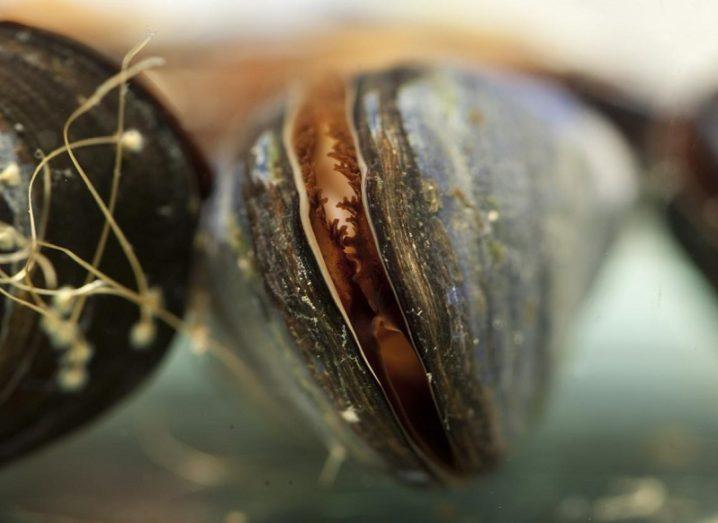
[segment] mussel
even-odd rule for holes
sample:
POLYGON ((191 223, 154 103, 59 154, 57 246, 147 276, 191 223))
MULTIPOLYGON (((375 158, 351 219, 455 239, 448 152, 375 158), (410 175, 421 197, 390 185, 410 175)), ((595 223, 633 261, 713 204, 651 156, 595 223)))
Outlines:
POLYGON ((589 104, 613 122, 633 147, 641 161, 644 174, 642 184, 652 208, 667 221, 668 227, 680 245, 713 287, 718 290, 718 94, 714 93, 706 99, 701 100, 688 110, 675 107, 662 110, 610 83, 575 75, 565 75, 560 79, 589 104))
POLYGON ((154 317, 157 309, 180 316, 185 307, 191 248, 199 211, 201 180, 206 178, 207 168, 172 116, 148 90, 130 77, 131 64, 122 69, 82 45, 58 35, 4 21, 0 25, 0 270, 0 318, 0 462, 7 462, 86 423, 134 390, 158 366, 172 339, 174 331, 154 317))
POLYGON ((626 144, 610 124, 553 83, 463 63, 405 63, 349 74, 327 73, 308 80, 277 104, 264 109, 235 142, 235 148, 218 173, 214 193, 206 205, 199 241, 202 290, 208 293, 209 316, 272 392, 296 405, 328 439, 341 442, 352 454, 410 484, 458 483, 495 466, 525 430, 545 395, 555 362, 557 341, 594 275, 617 224, 634 195, 634 161, 626 144))
POLYGON ((714 288, 718 291, 718 96, 714 95, 698 105, 689 116, 656 118, 649 148, 652 163, 662 165, 663 178, 658 185, 662 190, 662 203, 671 230, 684 249, 714 288))

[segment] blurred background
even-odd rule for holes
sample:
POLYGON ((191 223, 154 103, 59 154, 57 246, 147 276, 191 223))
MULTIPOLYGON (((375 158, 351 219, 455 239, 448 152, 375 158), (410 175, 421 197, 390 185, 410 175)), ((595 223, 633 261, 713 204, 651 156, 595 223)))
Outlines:
MULTIPOLYGON (((540 423, 500 471, 459 490, 413 491, 349 462, 339 464, 308 427, 287 427, 268 418, 205 359, 180 342, 150 383, 98 422, 29 457, 0 470, 0 522, 121 523, 169 522, 192 523, 421 521, 458 522, 570 522, 589 521, 718 523, 718 299, 665 229, 662 216, 640 207, 629 219, 572 331, 564 339, 566 357, 540 423)), ((313 60, 358 62, 383 51, 382 44, 416 50, 427 46, 412 28, 440 43, 425 53, 449 49, 465 56, 530 67, 539 63, 605 78, 661 110, 681 112, 718 84, 718 6, 712 1, 469 0, 340 2, 301 0, 232 1, 92 0, 0 1, 0 19, 12 18, 69 34, 117 58, 150 32, 154 37, 148 52, 166 57, 167 67, 152 73, 152 80, 212 158, 218 156, 253 106, 275 93, 313 60), (382 34, 369 45, 367 34, 382 34)))

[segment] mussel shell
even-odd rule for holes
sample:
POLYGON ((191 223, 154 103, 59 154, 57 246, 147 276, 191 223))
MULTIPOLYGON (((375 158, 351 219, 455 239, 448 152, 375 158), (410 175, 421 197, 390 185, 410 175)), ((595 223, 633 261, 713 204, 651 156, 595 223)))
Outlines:
MULTIPOLYGON (((160 323, 154 341, 142 351, 130 347, 129 331, 138 318, 138 307, 114 296, 94 296, 88 300, 79 324, 95 350, 86 386, 75 392, 64 391, 57 383, 58 351, 52 348, 35 312, 4 299, 0 303, 0 462, 11 460, 91 420, 131 392, 156 368, 171 343, 174 331, 160 323)), ((151 285, 161 289, 166 310, 181 316, 185 306, 191 247, 199 209, 199 179, 207 175, 208 170, 177 124, 156 99, 136 81, 130 81, 126 101, 126 129, 138 130, 143 140, 142 150, 125 153, 115 216, 136 253, 151 285)), ((29 177, 38 162, 36 150, 46 154, 62 144, 62 128, 69 115, 103 82, 118 72, 118 68, 86 47, 51 33, 6 22, 0 24, 0 169, 12 161, 20 165, 21 183, 16 187, 3 186, 0 195, 0 218, 29 237, 27 190, 29 177)), ((46 240, 70 249, 85 260, 91 260, 105 220, 65 154, 51 161, 52 196, 46 240)), ((113 135, 117 125, 118 98, 115 91, 73 125, 70 140, 113 135)), ((112 181, 114 145, 77 149, 76 155, 106 202, 112 181)), ((130 288, 136 288, 129 265, 112 234, 99 269, 130 288)), ((88 274, 64 255, 46 251, 64 285, 81 286, 88 274)), ((38 182, 32 204, 39 214, 43 182, 38 182)))
POLYGON ((677 239, 714 288, 718 290, 718 95, 714 95, 698 106, 689 118, 667 118, 657 123, 654 130, 653 160, 669 165, 668 195, 666 209, 666 215, 672 231, 677 239))
MULTIPOLYGON (((396 67, 355 76, 349 83, 354 95, 348 114, 364 166, 364 200, 380 254, 432 386, 441 419, 456 457, 459 477, 490 469, 524 430, 545 392, 554 361, 555 339, 595 273, 617 221, 633 196, 633 162, 626 147, 610 126, 557 87, 514 75, 442 65, 396 67)), ((266 114, 240 144, 233 165, 220 174, 213 199, 208 203, 203 240, 204 277, 217 322, 274 390, 291 397, 329 437, 341 439, 353 452, 408 482, 452 481, 417 458, 367 367, 323 280, 299 221, 299 200, 283 132, 292 105, 288 104, 266 114)))

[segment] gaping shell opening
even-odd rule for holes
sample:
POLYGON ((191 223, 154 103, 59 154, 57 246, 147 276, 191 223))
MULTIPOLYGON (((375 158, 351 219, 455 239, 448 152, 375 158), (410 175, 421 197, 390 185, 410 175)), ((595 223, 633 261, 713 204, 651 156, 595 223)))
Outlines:
POLYGON ((399 304, 380 258, 370 222, 362 201, 362 174, 347 109, 350 96, 342 79, 332 75, 319 80, 307 89, 287 127, 287 138, 299 172, 295 173, 299 191, 301 219, 307 238, 334 298, 357 341, 363 358, 377 381, 407 439, 430 470, 439 469, 456 473, 458 469, 431 387, 430 379, 414 345, 399 304))

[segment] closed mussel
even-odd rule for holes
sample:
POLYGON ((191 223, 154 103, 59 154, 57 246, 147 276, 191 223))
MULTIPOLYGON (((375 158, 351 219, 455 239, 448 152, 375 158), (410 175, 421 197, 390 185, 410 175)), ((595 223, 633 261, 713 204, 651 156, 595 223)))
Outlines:
POLYGON ((4 21, 0 26, 0 262, 2 286, 0 337, 0 463, 13 459, 85 423, 128 394, 157 366, 170 343, 174 331, 154 317, 158 309, 178 316, 183 312, 191 247, 199 209, 199 177, 206 171, 173 119, 150 93, 135 81, 117 76, 120 69, 85 47, 57 35, 4 21))
POLYGON ((207 209, 202 239, 202 280, 210 297, 212 317, 271 390, 288 397, 329 438, 341 441, 353 454, 410 483, 455 483, 492 468, 524 431, 544 395, 554 365, 556 341, 596 271, 619 218, 633 196, 632 160, 623 142, 607 123, 555 86, 518 75, 450 65, 405 65, 347 76, 329 74, 308 81, 277 107, 267 109, 239 142, 236 153, 221 172, 207 209))

